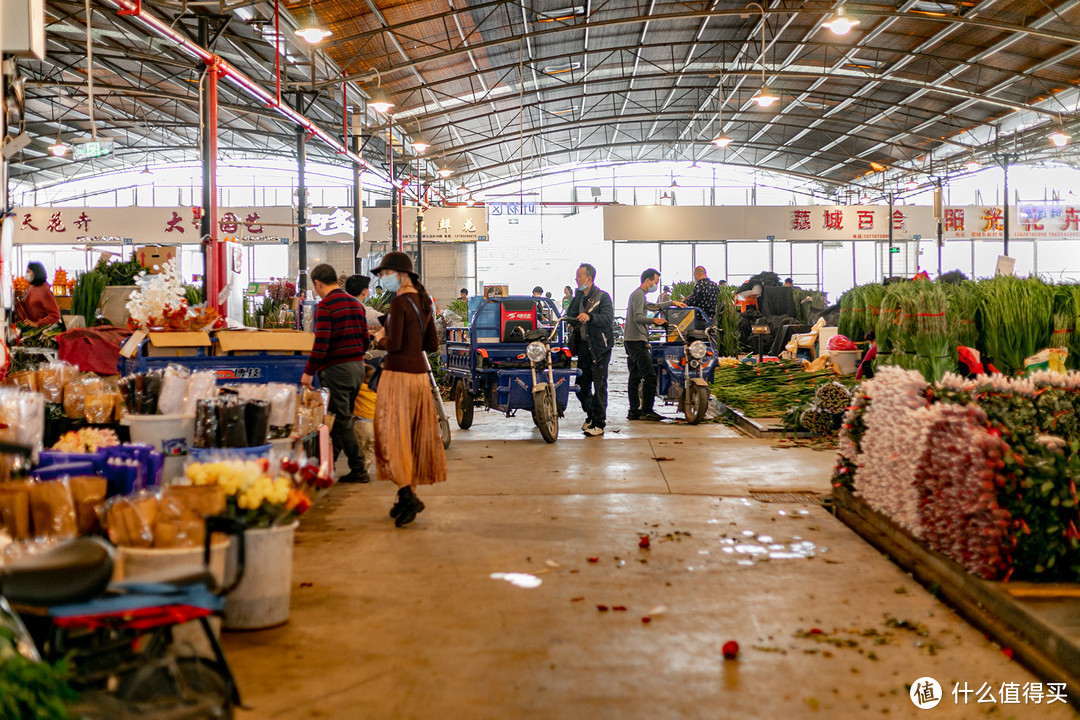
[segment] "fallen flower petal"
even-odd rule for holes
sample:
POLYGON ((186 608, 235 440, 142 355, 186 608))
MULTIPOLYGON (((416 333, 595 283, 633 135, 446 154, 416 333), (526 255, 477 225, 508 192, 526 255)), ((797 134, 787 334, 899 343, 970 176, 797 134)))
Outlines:
POLYGON ((739 651, 739 646, 737 642, 732 640, 725 643, 722 648, 722 654, 725 659, 732 660, 737 658, 739 651))
POLYGON ((650 549, 650 540, 649 536, 645 535, 640 537, 639 544, 638 543, 639 548, 644 549, 650 549))

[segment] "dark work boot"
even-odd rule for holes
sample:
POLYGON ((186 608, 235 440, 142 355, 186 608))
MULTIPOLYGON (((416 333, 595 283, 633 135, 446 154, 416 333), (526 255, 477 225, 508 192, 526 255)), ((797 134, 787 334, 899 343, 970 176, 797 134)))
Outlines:
POLYGON ((424 505, 415 494, 411 487, 406 487, 399 489, 398 498, 398 502, 391 511, 391 516, 395 518, 395 523, 398 528, 402 527, 412 522, 416 517, 416 515, 424 509, 424 505), (393 514, 396 508, 397 514, 393 514))

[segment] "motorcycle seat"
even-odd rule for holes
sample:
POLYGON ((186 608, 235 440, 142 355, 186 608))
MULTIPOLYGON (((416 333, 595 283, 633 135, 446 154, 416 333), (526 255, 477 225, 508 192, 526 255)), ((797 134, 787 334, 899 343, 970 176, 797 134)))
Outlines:
POLYGON ((693 340, 708 340, 709 338, 708 333, 704 331, 694 330, 688 330, 685 334, 688 339, 693 340))
POLYGON ((43 606, 80 602, 99 596, 108 585, 113 573, 112 551, 104 543, 88 538, 80 538, 17 561, 13 564, 0 569, 0 593, 10 601, 17 604, 43 606))

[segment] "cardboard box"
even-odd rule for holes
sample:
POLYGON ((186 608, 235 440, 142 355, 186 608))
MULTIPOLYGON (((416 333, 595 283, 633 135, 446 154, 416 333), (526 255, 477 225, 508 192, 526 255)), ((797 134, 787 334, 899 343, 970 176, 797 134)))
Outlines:
POLYGON ((265 330, 261 331, 220 331, 217 335, 217 355, 240 355, 264 352, 273 355, 307 354, 311 352, 314 342, 314 333, 285 330, 265 330))
POLYGON ((174 261, 174 267, 178 272, 180 270, 177 258, 177 247, 155 246, 147 246, 139 248, 135 251, 135 256, 139 263, 144 267, 152 274, 160 273, 163 265, 171 260, 174 261))
POLYGON ((184 357, 197 356, 200 348, 207 348, 211 346, 210 333, 203 331, 197 332, 148 332, 149 342, 146 347, 146 356, 151 357, 184 357))

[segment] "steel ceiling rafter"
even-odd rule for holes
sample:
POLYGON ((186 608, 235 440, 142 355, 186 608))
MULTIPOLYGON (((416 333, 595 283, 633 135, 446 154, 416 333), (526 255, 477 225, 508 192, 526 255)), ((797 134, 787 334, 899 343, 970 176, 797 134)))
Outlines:
MULTIPOLYGON (((1080 34, 1056 32, 1034 27, 955 16, 933 16, 910 12, 880 11, 859 9, 859 16, 870 18, 893 18, 901 20, 919 20, 931 23, 974 27, 1002 32, 1029 35, 1070 45, 1080 44, 1080 34)), ((590 26, 593 30, 647 22, 653 23, 713 17, 739 17, 752 13, 741 7, 733 10, 691 11, 591 21, 590 26)), ((505 45, 515 44, 519 38, 516 34, 419 58, 404 63, 394 64, 381 71, 385 76, 415 67, 444 62, 468 51, 486 50, 505 45)), ((811 10, 781 7, 765 8, 765 15, 822 15, 828 12, 825 8, 811 10)), ((530 32, 530 38, 542 38, 579 30, 576 26, 547 28, 530 32)), ((397 28, 435 19, 428 17, 369 32, 394 32, 397 28)), ((367 73, 345 74, 345 80, 357 80, 367 77, 367 73)), ((327 86, 340 81, 322 81, 315 86, 327 86)), ((649 7, 654 7, 658 0, 652 0, 649 7)), ((514 0, 500 0, 498 4, 509 2, 514 0)))

